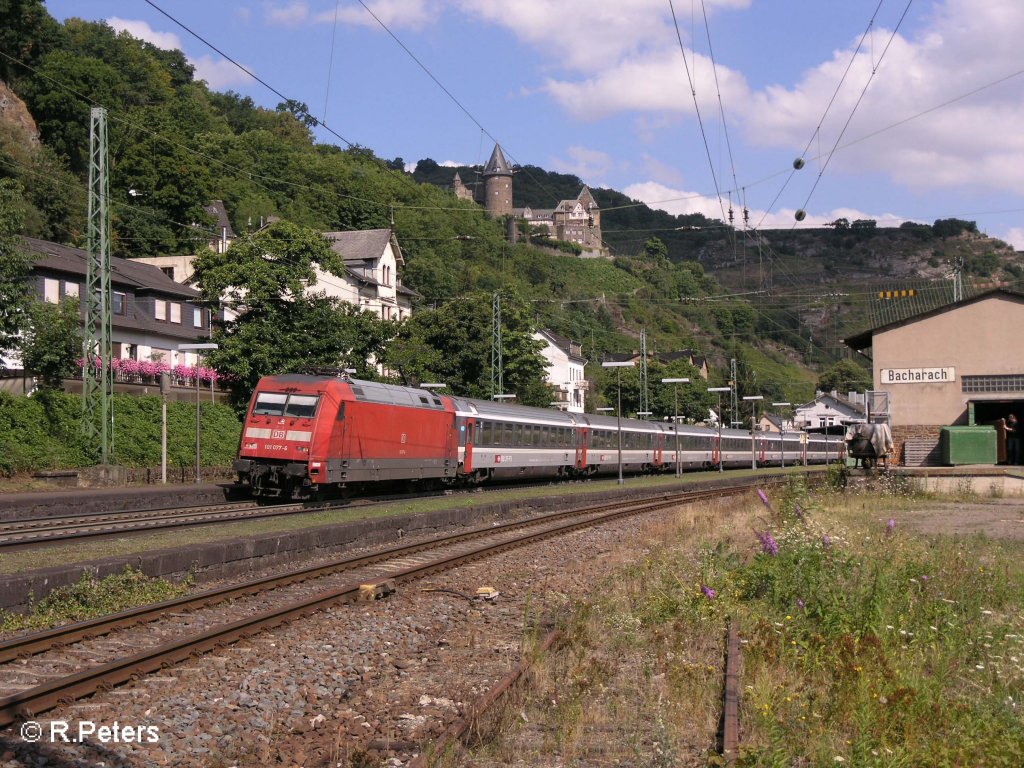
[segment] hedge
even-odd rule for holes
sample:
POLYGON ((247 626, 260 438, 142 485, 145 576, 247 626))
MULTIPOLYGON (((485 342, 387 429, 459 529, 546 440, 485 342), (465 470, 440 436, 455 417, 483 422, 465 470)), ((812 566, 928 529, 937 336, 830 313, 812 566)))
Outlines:
MULTIPOLYGON (((82 408, 80 396, 54 391, 42 391, 28 398, 0 392, 0 474, 76 468, 97 464, 100 458, 98 448, 86 441, 82 429, 82 408)), ((112 462, 131 467, 157 466, 161 461, 161 399, 156 396, 113 395, 112 462)), ((230 464, 238 449, 241 425, 233 409, 226 405, 206 402, 201 404, 201 463, 206 466, 224 466, 230 464)), ((168 466, 192 465, 195 460, 195 403, 173 402, 168 404, 168 466)))

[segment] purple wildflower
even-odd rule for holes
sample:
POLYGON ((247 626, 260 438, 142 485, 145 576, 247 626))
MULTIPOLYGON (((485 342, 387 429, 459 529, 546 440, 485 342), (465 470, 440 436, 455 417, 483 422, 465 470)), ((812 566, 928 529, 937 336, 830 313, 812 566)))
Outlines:
POLYGON ((798 608, 802 610, 805 609, 805 602, 803 599, 799 598, 796 601, 798 608))
POLYGON ((796 517, 802 521, 805 519, 802 507, 799 503, 796 502, 794 510, 796 517))
POLYGON ((717 596, 717 592, 713 589, 707 585, 702 585, 701 590, 705 597, 709 600, 714 600, 717 596))
POLYGON ((832 543, 830 536, 827 533, 822 535, 822 543, 823 547, 827 549, 831 547, 832 543))
POLYGON ((896 525, 896 522, 894 518, 890 518, 887 523, 886 528, 886 535, 890 535, 894 533, 896 525))
POLYGON ((927 582, 929 580, 929 576, 927 575, 923 575, 919 578, 921 578, 921 581, 927 582))
POLYGON ((772 509, 771 504, 768 497, 766 493, 763 489, 758 488, 757 492, 763 504, 770 510, 772 509))
POLYGON ((761 545, 762 552, 773 557, 778 555, 778 545, 770 531, 766 530, 756 534, 761 545))

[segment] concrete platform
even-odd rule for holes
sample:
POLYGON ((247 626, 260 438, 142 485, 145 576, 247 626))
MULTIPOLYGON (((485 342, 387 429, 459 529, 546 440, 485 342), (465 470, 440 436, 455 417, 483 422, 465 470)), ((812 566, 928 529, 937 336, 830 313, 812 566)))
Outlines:
POLYGON ((234 498, 237 493, 235 486, 230 483, 150 485, 146 486, 86 489, 47 490, 5 494, 0 494, 0 521, 38 517, 60 516, 78 512, 87 513, 133 509, 155 509, 180 505, 197 505, 214 503, 234 498))
POLYGON ((1024 495, 1024 466, 986 465, 962 465, 951 467, 895 467, 890 470, 900 475, 913 479, 914 484, 923 491, 938 493, 972 493, 984 496, 1013 496, 1024 495))

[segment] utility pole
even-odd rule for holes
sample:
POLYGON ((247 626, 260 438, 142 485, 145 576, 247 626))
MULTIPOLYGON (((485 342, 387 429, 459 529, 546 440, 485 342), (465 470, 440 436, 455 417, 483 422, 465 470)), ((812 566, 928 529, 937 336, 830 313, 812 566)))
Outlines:
POLYGON ((88 204, 88 259, 87 264, 83 353, 83 428, 88 439, 99 443, 102 464, 108 464, 110 460, 112 437, 112 419, 113 370, 111 366, 112 338, 112 323, 110 277, 110 212, 108 207, 109 183, 107 168, 107 140, 106 109, 92 107, 90 117, 89 189, 88 204))
POLYGON ((738 412, 738 392, 739 384, 737 374, 737 360, 734 358, 730 358, 730 385, 731 389, 730 398, 730 406, 731 420, 735 421, 739 419, 738 412))
POLYGON ((646 328, 641 328, 641 349, 640 372, 640 403, 639 412, 644 412, 649 411, 648 382, 646 328))
POLYGON ((491 398, 504 394, 503 379, 503 359, 501 305, 500 292, 494 292, 492 302, 492 338, 491 371, 491 398))
POLYGON ((954 262, 954 267, 952 276, 953 284, 954 303, 960 302, 964 299, 963 276, 964 261, 962 256, 957 256, 954 262))

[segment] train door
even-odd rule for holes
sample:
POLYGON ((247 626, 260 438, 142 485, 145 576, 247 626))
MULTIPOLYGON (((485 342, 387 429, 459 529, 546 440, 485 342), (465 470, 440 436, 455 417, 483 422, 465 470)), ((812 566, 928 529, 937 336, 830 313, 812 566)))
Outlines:
POLYGON ((657 433, 652 436, 654 444, 653 461, 654 466, 660 468, 662 464, 664 444, 664 433, 657 433))
POLYGON ((765 464, 767 457, 767 449, 770 441, 762 435, 758 441, 759 443, 758 461, 763 465, 765 464))
POLYGON ((808 437, 807 433, 803 432, 800 434, 801 456, 802 465, 806 467, 808 464, 808 437))
POLYGON ((575 427, 576 441, 576 460, 575 465, 577 470, 584 470, 587 465, 587 455, 588 429, 584 426, 579 426, 575 427))
POLYGON ((721 440, 719 435, 713 435, 711 439, 712 450, 711 453, 711 461, 713 465, 719 465, 721 461, 721 440))
POLYGON ((464 447, 464 455, 463 472, 470 473, 473 471, 473 448, 475 436, 475 418, 458 418, 460 447, 464 447))

